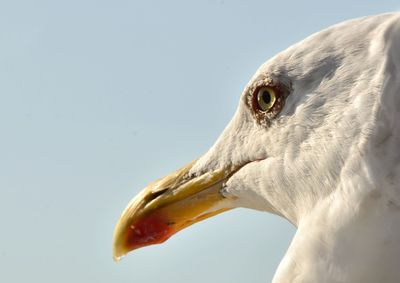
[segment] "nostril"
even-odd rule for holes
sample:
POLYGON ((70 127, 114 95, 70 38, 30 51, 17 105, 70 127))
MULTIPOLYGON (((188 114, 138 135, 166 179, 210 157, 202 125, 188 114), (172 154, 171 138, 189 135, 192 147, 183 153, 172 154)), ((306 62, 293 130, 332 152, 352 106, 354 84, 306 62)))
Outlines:
POLYGON ((166 187, 151 193, 149 196, 149 200, 147 201, 151 201, 157 198, 167 192, 170 188, 168 187, 166 187))

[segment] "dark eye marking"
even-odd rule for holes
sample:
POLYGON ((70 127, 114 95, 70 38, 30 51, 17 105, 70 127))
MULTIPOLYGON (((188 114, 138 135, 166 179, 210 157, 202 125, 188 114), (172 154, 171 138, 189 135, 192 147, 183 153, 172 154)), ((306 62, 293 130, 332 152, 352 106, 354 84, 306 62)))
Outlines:
POLYGON ((247 104, 256 120, 260 124, 269 124, 274 117, 282 110, 286 98, 290 93, 290 88, 282 84, 278 83, 271 79, 267 79, 256 83, 251 87, 249 89, 247 93, 247 104))

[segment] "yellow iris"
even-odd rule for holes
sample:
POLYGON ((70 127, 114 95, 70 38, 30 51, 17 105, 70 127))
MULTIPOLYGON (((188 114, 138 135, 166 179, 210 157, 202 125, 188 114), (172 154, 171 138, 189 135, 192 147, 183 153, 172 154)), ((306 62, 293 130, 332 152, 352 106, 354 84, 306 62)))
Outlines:
POLYGON ((274 90, 270 87, 263 87, 259 89, 257 95, 257 101, 259 109, 266 112, 270 110, 274 105, 276 101, 276 94, 274 90))

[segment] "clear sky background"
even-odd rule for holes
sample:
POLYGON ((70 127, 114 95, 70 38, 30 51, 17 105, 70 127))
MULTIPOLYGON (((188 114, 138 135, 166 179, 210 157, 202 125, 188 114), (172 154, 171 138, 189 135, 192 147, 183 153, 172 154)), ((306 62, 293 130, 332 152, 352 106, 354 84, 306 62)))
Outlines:
POLYGON ((192 1, 31 1, 3 1, 0 7, 0 282, 76 282, 200 283, 209 282, 269 282, 295 231, 289 223, 278 217, 250 210, 238 209, 194 225, 171 238, 167 243, 138 250, 117 263, 113 262, 111 252, 113 228, 120 214, 132 197, 149 182, 170 172, 203 154, 213 143, 233 115, 242 90, 259 65, 275 54, 307 36, 340 21, 361 16, 399 10, 400 5, 398 1, 192 1))

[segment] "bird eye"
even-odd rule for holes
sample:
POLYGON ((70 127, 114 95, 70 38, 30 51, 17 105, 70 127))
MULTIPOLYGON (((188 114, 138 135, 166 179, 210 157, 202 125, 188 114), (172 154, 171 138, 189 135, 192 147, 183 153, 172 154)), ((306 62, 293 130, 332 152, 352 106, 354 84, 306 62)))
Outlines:
POLYGON ((275 91, 270 87, 263 87, 258 90, 257 95, 257 103, 258 107, 261 111, 268 112, 274 105, 277 99, 275 91))

